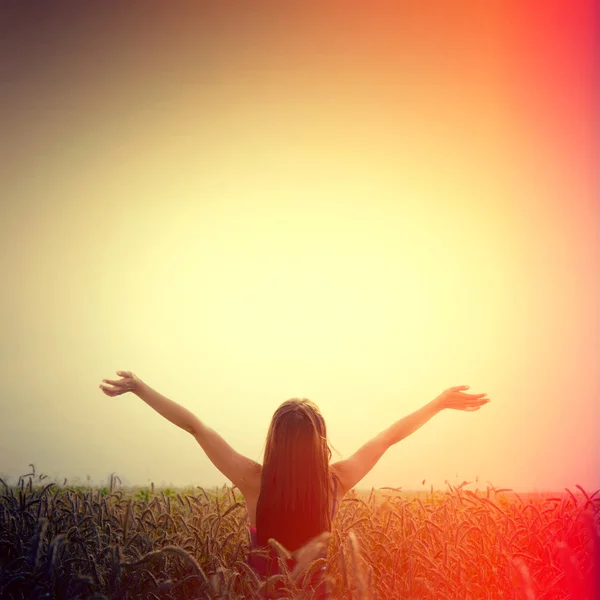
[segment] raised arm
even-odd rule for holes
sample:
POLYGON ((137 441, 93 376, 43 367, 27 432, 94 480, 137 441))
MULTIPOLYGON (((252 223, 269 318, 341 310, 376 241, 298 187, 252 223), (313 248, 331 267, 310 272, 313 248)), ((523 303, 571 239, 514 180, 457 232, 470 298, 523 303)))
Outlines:
POLYGON ((121 376, 122 380, 103 380, 107 385, 100 385, 101 389, 109 396, 115 396, 131 391, 165 418, 187 432, 193 435, 216 468, 245 494, 260 485, 261 466, 254 461, 238 453, 215 431, 204 424, 190 411, 159 393, 129 371, 120 371, 116 373, 121 376))
POLYGON ((425 424, 435 415, 445 408, 451 408, 460 410, 471 411, 479 410, 481 406, 489 401, 484 394, 466 394, 462 392, 470 386, 458 386, 449 389, 421 408, 398 421, 366 443, 351 456, 332 465, 332 469, 338 477, 344 493, 346 493, 361 481, 371 470, 387 450, 391 446, 410 435, 425 424))

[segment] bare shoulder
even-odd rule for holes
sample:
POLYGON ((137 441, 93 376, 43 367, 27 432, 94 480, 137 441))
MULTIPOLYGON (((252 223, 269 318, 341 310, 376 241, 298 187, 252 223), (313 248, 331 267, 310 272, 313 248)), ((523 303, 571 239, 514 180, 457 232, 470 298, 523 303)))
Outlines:
POLYGON ((335 485, 337 489, 337 496, 344 495, 348 491, 347 487, 346 474, 347 469, 345 461, 340 461, 335 463, 330 466, 330 470, 332 478, 332 485, 335 485))
POLYGON ((330 472, 332 476, 332 480, 334 478, 338 480, 339 480, 339 462, 337 462, 330 465, 330 472))
POLYGON ((336 490, 336 495, 338 498, 344 495, 345 491, 343 487, 343 483, 340 471, 339 462, 334 464, 330 465, 330 469, 331 479, 330 483, 332 490, 336 490))
POLYGON ((242 493, 246 498, 249 496, 258 496, 261 487, 262 469, 262 465, 254 461, 250 461, 246 476, 242 484, 244 489, 239 486, 242 493))
POLYGON ((250 472, 250 476, 245 480, 243 489, 239 488, 244 498, 248 514, 250 525, 256 528, 256 510, 261 487, 262 465, 255 463, 250 472))

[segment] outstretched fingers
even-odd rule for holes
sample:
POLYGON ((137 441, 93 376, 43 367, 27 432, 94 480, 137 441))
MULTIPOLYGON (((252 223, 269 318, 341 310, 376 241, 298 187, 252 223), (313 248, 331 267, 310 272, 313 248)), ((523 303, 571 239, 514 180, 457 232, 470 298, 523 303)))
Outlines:
POLYGON ((468 394, 463 392, 471 387, 467 385, 462 386, 455 386, 448 389, 447 392, 451 392, 458 393, 461 397, 465 398, 474 399, 481 398, 487 395, 487 393, 473 394, 468 394))
POLYGON ((488 393, 476 394, 470 394, 462 393, 460 394, 463 398, 477 400, 483 398, 488 395, 486 394, 488 393))
POLYGON ((465 385, 461 386, 456 386, 449 388, 443 395, 445 408, 452 408, 460 410, 465 410, 471 412, 477 410, 482 406, 490 402, 490 400, 487 396, 487 393, 471 394, 464 392, 471 386, 465 385))
POLYGON ((490 402, 490 398, 478 398, 480 399, 470 400, 466 406, 467 410, 477 410, 490 402))
POLYGON ((107 395, 112 397, 120 394, 121 392, 122 391, 100 384, 100 389, 107 395))

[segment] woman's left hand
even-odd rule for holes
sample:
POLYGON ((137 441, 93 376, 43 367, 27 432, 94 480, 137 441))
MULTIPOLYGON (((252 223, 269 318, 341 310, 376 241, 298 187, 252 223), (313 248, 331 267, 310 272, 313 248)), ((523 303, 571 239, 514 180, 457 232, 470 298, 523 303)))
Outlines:
POLYGON ((112 397, 123 394, 127 392, 136 392, 141 382, 141 380, 129 371, 119 371, 116 373, 122 377, 120 380, 115 380, 103 379, 103 383, 99 386, 105 394, 112 397))

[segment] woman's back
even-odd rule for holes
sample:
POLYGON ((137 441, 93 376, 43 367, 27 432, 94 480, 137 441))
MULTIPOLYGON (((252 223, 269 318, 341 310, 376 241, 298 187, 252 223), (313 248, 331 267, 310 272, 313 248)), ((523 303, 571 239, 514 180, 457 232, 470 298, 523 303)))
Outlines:
MULTIPOLYGON (((270 574, 278 573, 278 568, 274 565, 270 563, 269 559, 261 555, 260 552, 265 550, 265 546, 259 544, 258 538, 258 534, 255 523, 253 524, 251 518, 249 527, 250 531, 250 547, 249 564, 261 577, 265 577, 270 567, 270 574)), ((333 522, 339 503, 338 495, 340 490, 335 473, 331 473, 331 503, 330 521, 333 522)), ((305 544, 309 542, 311 538, 307 538, 302 545, 297 548, 286 548, 289 552, 293 553, 305 544)), ((266 548, 274 559, 275 555, 271 548, 266 548)), ((290 568, 294 567, 294 560, 288 562, 290 568)))

